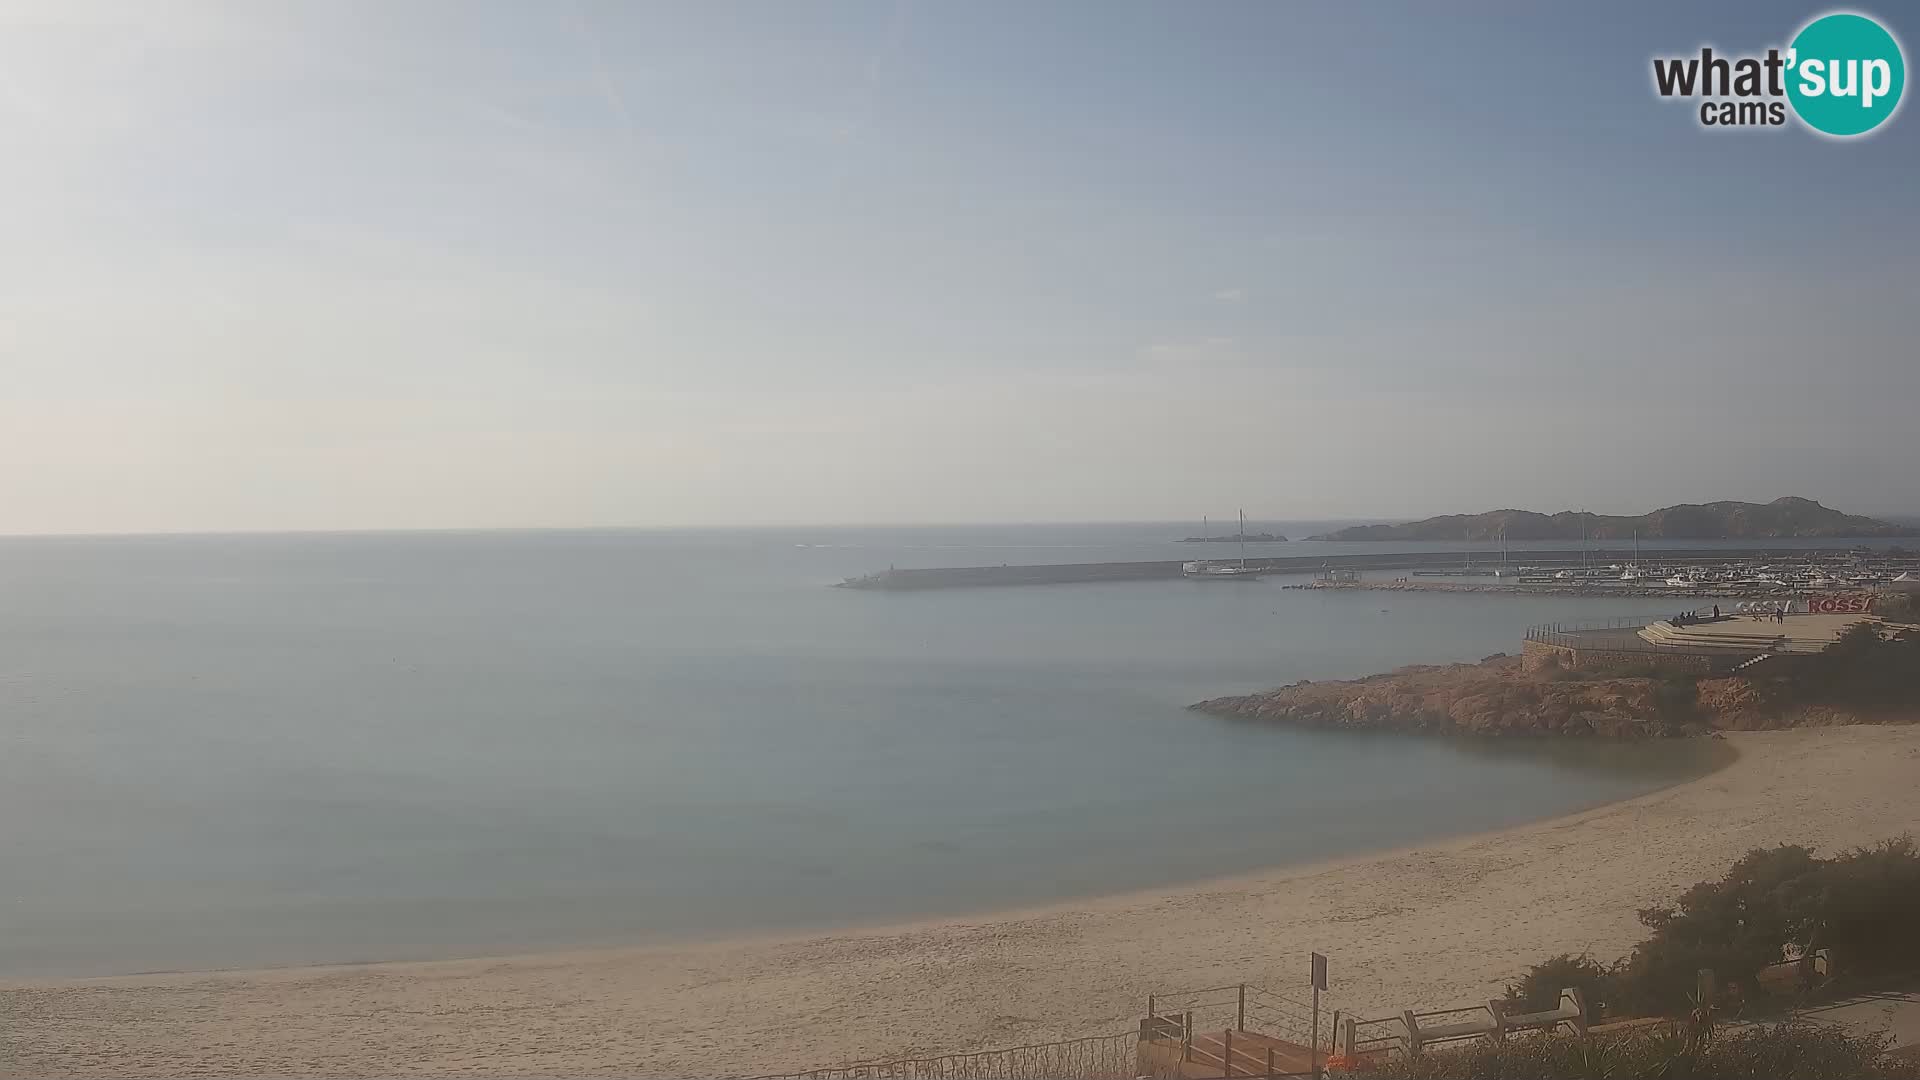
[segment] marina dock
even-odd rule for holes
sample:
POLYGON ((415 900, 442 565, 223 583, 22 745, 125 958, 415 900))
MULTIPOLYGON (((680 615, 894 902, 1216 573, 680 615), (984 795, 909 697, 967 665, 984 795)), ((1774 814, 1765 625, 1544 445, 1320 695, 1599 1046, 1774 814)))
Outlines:
MULTIPOLYGON (((893 568, 839 582, 838 587, 873 590, 900 590, 1150 580, 1182 577, 1182 560, 1012 565, 934 568, 893 568)), ((1509 550, 1504 555, 1511 573, 1524 565, 1546 571, 1562 568, 1603 567, 1611 564, 1694 565, 1754 561, 1844 563, 1858 556, 1851 548, 1837 547, 1812 549, 1644 549, 1637 552, 1623 548, 1576 550, 1509 550)), ((1246 564, 1267 573, 1309 575, 1325 571, 1428 571, 1421 576, 1434 576, 1454 567, 1459 573, 1488 574, 1494 566, 1486 552, 1469 553, 1452 551, 1295 555, 1248 559, 1246 564)))

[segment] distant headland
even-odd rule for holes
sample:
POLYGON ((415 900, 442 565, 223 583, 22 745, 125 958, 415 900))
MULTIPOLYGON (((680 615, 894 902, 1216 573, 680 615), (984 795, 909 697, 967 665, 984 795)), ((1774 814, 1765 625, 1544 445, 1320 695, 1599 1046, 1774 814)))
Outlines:
POLYGON ((1308 538, 1323 541, 1480 540, 1551 540, 1696 539, 1703 540, 1827 537, 1904 537, 1920 535, 1920 529, 1838 511, 1804 498, 1784 497, 1765 504, 1735 501, 1673 505, 1638 516, 1601 515, 1580 511, 1563 511, 1549 515, 1531 511, 1504 509, 1469 515, 1445 515, 1407 523, 1356 526, 1308 538))

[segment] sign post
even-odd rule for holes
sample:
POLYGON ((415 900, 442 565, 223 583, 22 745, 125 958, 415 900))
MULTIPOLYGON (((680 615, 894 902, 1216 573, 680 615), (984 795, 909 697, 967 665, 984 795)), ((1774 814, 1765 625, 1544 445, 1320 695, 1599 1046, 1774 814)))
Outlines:
POLYGON ((1318 1042, 1319 999, 1321 991, 1327 988, 1327 957, 1314 951, 1311 955, 1312 1009, 1312 1033, 1310 1039, 1310 1063, 1312 1074, 1317 1080, 1321 1075, 1320 1056, 1318 1042))

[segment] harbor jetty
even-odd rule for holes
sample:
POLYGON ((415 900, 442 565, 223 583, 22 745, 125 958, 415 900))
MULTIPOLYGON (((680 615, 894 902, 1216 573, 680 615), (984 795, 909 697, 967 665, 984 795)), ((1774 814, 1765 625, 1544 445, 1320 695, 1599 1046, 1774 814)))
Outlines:
MULTIPOLYGON (((1181 560, 1143 561, 888 569, 839 582, 837 587, 872 590, 898 590, 1152 580, 1182 577, 1181 560)), ((1801 564, 1850 565, 1866 556, 1856 548, 1831 548, 1762 550, 1749 548, 1616 549, 1565 550, 1508 550, 1504 557, 1516 579, 1513 586, 1491 586, 1486 591, 1516 589, 1523 570, 1538 576, 1562 568, 1603 567, 1609 564, 1695 566, 1764 560, 1801 564)), ((1458 550, 1416 552, 1295 555, 1247 559, 1247 565, 1265 573, 1307 575, 1338 571, 1373 572, 1394 570, 1490 573, 1485 552, 1476 552, 1480 566, 1468 571, 1469 554, 1458 550)), ((1563 589, 1588 584, 1596 579, 1588 578, 1553 583, 1563 589)))

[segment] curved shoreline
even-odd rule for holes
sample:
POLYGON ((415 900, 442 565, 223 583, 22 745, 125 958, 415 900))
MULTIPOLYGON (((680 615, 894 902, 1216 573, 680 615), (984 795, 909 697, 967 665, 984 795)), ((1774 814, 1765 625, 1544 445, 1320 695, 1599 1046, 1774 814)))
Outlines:
MULTIPOLYGON (((1729 744, 1701 771, 1672 778, 1649 790, 1575 803, 1506 825, 1439 834, 1426 839, 1362 849, 1344 856, 1311 855, 1300 859, 1155 883, 1004 905, 919 913, 850 922, 679 933, 644 938, 392 958, 369 958, 204 967, 169 967, 89 974, 39 974, 17 977, 0 976, 0 993, 11 987, 110 982, 115 980, 339 970, 479 962, 506 962, 629 953, 763 946, 830 938, 904 934, 945 926, 1007 922, 1117 905, 1128 906, 1200 891, 1212 891, 1345 866, 1450 844, 1488 838, 1642 798, 1693 782, 1728 767, 1738 756, 1738 750, 1729 744)), ((1398 742, 1425 740, 1453 743, 1484 738, 1459 734, 1378 730, 1358 732, 1330 732, 1337 737, 1358 735, 1398 742)), ((1221 713, 1215 719, 1238 719, 1221 713)), ((1556 735, 1552 741, 1572 741, 1556 735)))
POLYGON ((1634 912, 1717 872, 1750 847, 1793 841, 1831 849, 1920 829, 1920 797, 1911 781, 1920 763, 1920 727, 1853 727, 1730 734, 1739 756, 1713 772, 1665 789, 1535 823, 1378 853, 968 919, 929 920, 833 933, 457 960, 0 983, 8 1039, 0 1043, 0 1072, 162 1075, 217 1071, 324 1074, 740 1074, 910 1053, 940 1052, 1125 1030, 1152 991, 1243 980, 1295 985, 1310 949, 1333 957, 1327 1007, 1375 1010, 1455 1004, 1492 994, 1527 964, 1555 953, 1589 951, 1611 960, 1640 936, 1634 912))

